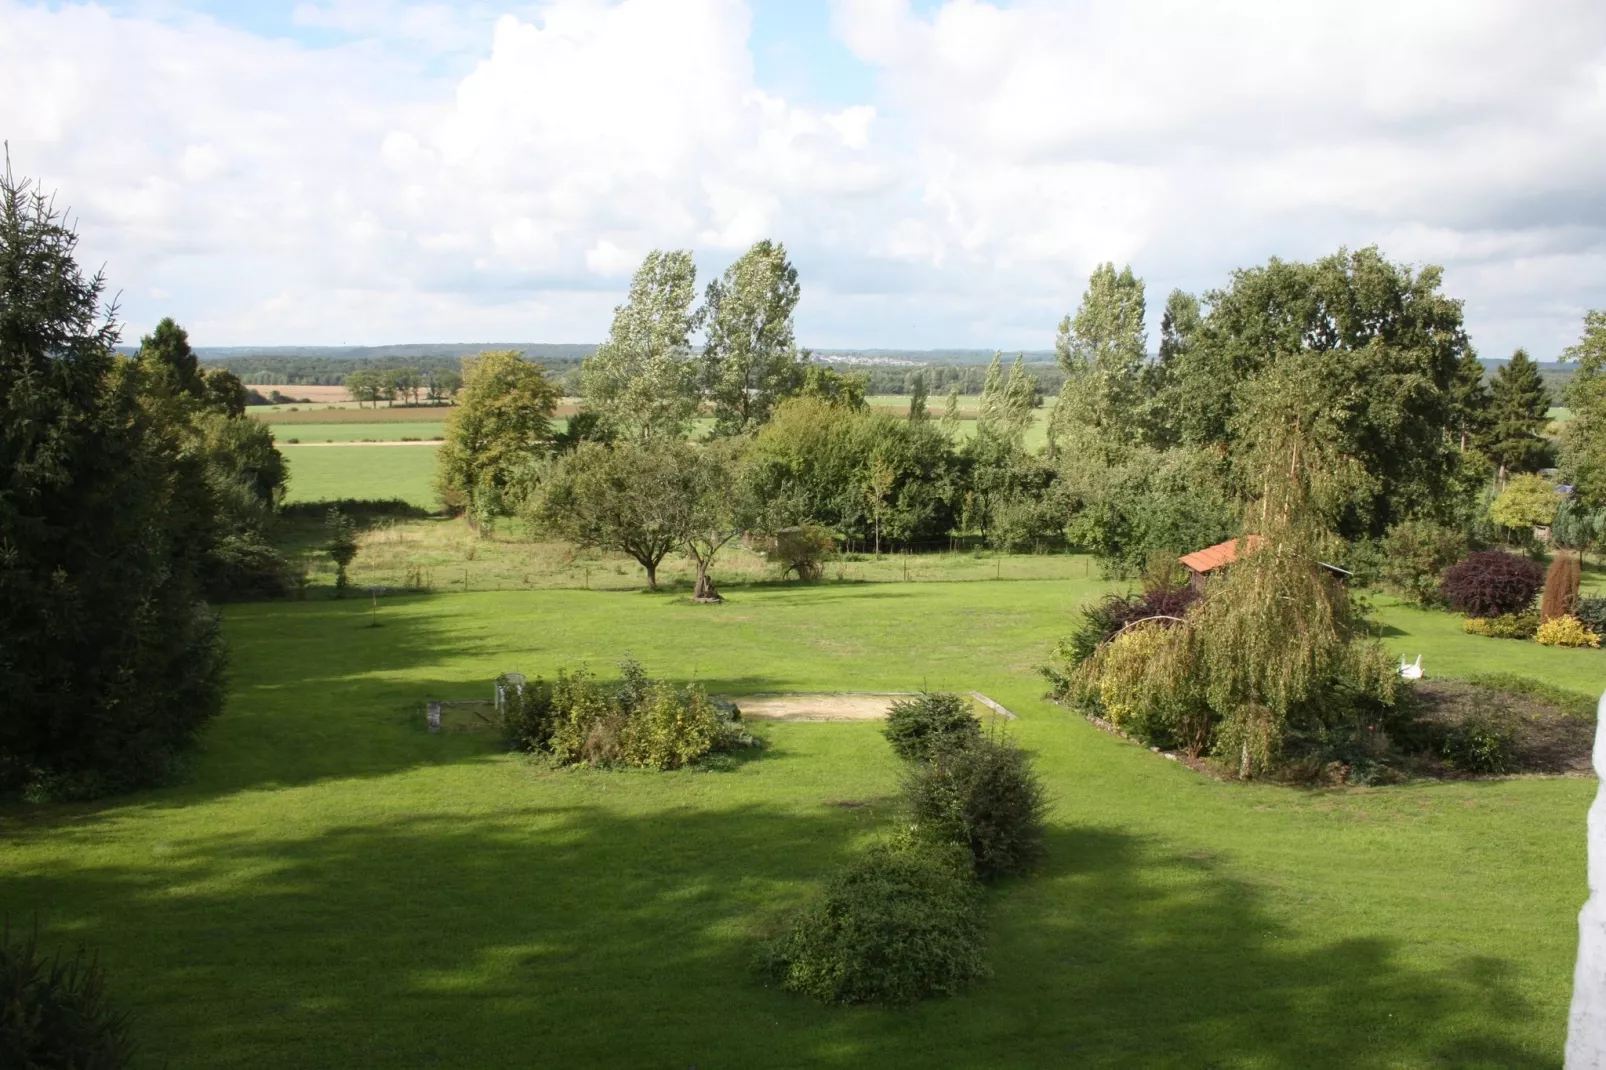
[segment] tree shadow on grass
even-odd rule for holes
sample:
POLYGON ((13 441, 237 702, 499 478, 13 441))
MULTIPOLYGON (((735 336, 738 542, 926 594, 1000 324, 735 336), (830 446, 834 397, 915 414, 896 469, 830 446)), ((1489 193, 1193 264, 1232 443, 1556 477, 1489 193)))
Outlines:
POLYGON ((119 999, 134 1010, 151 1057, 177 1066, 881 1066, 1553 1066, 1560 1043, 1534 1039, 1529 1008, 1501 960, 1446 954, 1437 969, 1408 964, 1399 942, 1385 933, 1323 934, 1318 908, 1296 932, 1272 913, 1263 894, 1203 855, 1186 856, 1115 830, 1056 828, 1044 872, 990 893, 995 977, 960 997, 901 1010, 826 1007, 767 986, 749 969, 757 938, 886 823, 886 813, 820 803, 710 808, 691 793, 643 812, 596 806, 528 807, 494 815, 414 816, 301 834, 180 838, 138 867, 85 861, 0 873, 0 899, 14 915, 38 911, 46 928, 100 947, 119 999))

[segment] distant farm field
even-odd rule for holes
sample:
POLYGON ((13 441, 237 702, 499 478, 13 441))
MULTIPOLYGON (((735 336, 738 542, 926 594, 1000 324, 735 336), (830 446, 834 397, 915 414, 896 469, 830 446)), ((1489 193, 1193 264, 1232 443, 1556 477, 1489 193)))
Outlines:
POLYGON ((434 474, 436 450, 434 445, 386 445, 366 446, 357 444, 326 446, 282 444, 281 449, 291 466, 287 502, 331 500, 347 498, 370 499, 400 498, 424 508, 435 509, 438 505, 431 483, 434 474))
POLYGON ((400 406, 358 407, 354 405, 332 406, 280 406, 249 409, 248 414, 273 426, 328 423, 386 423, 443 422, 451 410, 450 406, 400 406))

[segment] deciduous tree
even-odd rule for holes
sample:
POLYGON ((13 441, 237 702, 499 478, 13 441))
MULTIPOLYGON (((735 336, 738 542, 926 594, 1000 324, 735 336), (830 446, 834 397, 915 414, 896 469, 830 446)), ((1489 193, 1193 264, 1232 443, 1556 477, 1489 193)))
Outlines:
POLYGON ((657 590, 657 571, 663 559, 686 541, 699 500, 696 459, 689 444, 677 439, 666 438, 642 442, 627 439, 611 445, 582 441, 578 447, 558 460, 529 504, 527 514, 537 528, 583 547, 622 552, 636 560, 645 570, 649 589, 657 590))
POLYGON ((683 436, 700 407, 698 364, 690 349, 690 336, 699 324, 700 314, 692 308, 695 296, 695 268, 690 251, 650 252, 634 276, 626 303, 616 308, 608 339, 581 366, 581 388, 588 405, 618 437, 643 442, 656 438, 683 436))
POLYGON ((787 260, 785 246, 765 240, 758 242, 707 287, 704 308, 706 338, 702 358, 702 379, 715 416, 715 434, 728 435, 747 433, 766 421, 777 401, 801 390, 805 365, 796 347, 792 316, 801 294, 795 267, 787 260))
POLYGON ((1055 414, 1055 433, 1062 436, 1076 428, 1091 445, 1119 447, 1139 440, 1138 420, 1142 403, 1142 375, 1147 356, 1144 285, 1128 266, 1118 273, 1110 262, 1095 269, 1076 315, 1061 321, 1056 342, 1057 359, 1067 376, 1055 414))
POLYGON ((437 483, 444 500, 460 503, 474 526, 511 511, 516 504, 506 499, 519 474, 548 450, 552 439, 550 420, 559 395, 540 367, 526 361, 515 351, 488 352, 464 363, 465 380, 461 402, 447 417, 444 441, 437 453, 437 483))

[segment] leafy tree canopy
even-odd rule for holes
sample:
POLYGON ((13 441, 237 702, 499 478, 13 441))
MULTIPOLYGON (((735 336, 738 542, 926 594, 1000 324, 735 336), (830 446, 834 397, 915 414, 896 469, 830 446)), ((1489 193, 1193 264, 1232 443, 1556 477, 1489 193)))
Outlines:
POLYGON ((804 362, 796 347, 792 315, 801 294, 796 268, 788 261, 784 245, 764 240, 757 243, 707 287, 703 316, 706 322, 706 339, 702 356, 704 385, 713 407, 716 434, 727 435, 749 432, 767 420, 777 401, 800 390, 804 376, 804 362))
MULTIPOLYGON (((581 365, 581 388, 588 406, 616 436, 642 441, 660 437, 683 437, 700 404, 698 364, 691 351, 690 336, 698 328, 702 313, 693 309, 696 271, 690 251, 650 252, 633 278, 627 302, 616 308, 608 340, 581 365)), ((734 332, 742 326, 742 315, 732 312, 727 328, 734 332)))
POLYGON ((444 441, 437 453, 437 481, 445 501, 461 503, 473 524, 511 512, 515 503, 506 500, 519 475, 551 447, 552 436, 550 419, 559 397, 557 388, 546 378, 543 370, 512 351, 495 351, 464 362, 465 381, 460 402, 448 415, 444 441))

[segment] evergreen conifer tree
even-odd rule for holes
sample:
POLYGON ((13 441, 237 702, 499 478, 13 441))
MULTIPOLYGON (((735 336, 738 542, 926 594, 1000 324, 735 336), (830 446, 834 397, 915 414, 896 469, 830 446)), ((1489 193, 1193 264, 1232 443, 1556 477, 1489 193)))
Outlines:
POLYGON ((1493 380, 1488 409, 1488 420, 1484 438, 1484 451, 1507 472, 1532 472, 1544 466, 1549 454, 1548 445, 1542 433, 1547 421, 1550 397, 1536 366, 1524 349, 1518 348, 1508 363, 1500 367, 1493 380))

